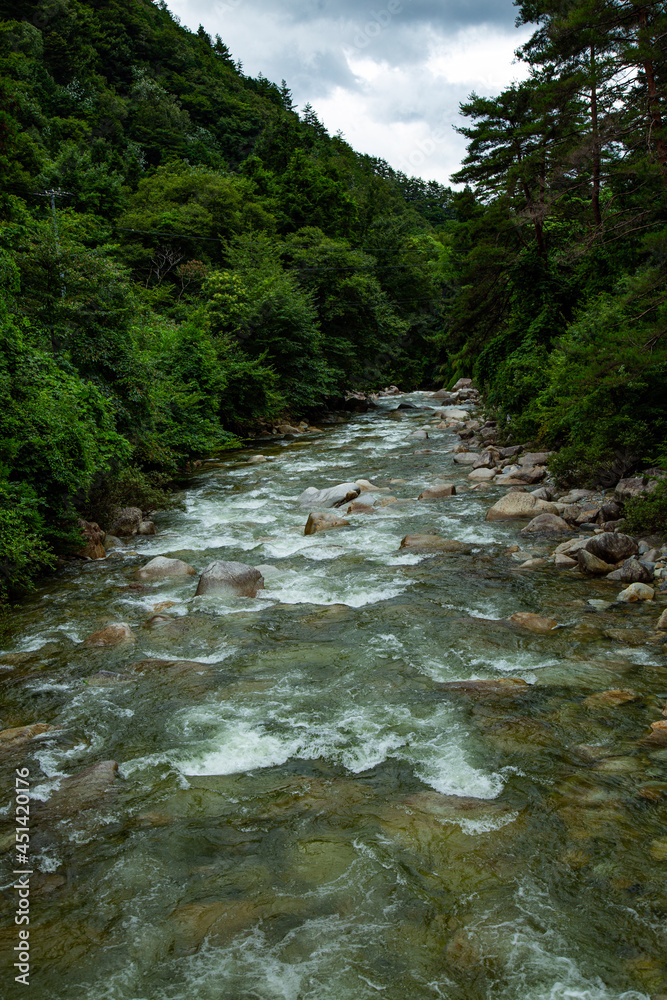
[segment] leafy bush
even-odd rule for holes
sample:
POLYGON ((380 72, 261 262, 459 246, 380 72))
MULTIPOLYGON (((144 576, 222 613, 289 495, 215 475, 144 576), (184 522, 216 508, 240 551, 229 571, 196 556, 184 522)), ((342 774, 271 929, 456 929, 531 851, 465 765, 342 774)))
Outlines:
POLYGON ((660 480, 654 491, 644 496, 635 498, 627 502, 625 506, 625 515, 628 531, 635 535, 648 534, 654 534, 667 535, 667 478, 660 480))

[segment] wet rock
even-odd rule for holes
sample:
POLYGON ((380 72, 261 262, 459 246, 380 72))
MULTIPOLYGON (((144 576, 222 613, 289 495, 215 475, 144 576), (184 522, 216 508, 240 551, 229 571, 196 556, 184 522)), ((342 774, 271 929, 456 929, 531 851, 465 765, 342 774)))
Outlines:
POLYGON ((618 595, 617 600, 626 603, 632 603, 640 601, 652 601, 654 598, 654 591, 652 587, 642 583, 633 583, 618 595))
POLYGON ((554 564, 557 569, 571 569, 578 565, 577 560, 572 558, 569 556, 562 553, 556 553, 554 560, 554 564))
POLYGON ((392 496, 386 496, 381 499, 377 504, 378 507, 384 507, 392 505, 398 502, 397 498, 392 496))
POLYGON ((13 750, 22 748, 28 742, 36 737, 51 731, 56 727, 43 723, 37 723, 30 725, 16 727, 0 731, 0 753, 8 752, 13 750))
POLYGON ((506 620, 507 624, 539 634, 548 634, 553 632, 558 626, 558 622, 554 619, 533 614, 520 612, 514 614, 506 620))
POLYGON ((312 487, 307 489, 299 496, 297 501, 301 507, 313 508, 330 508, 339 507, 348 502, 355 500, 361 494, 361 488, 357 483, 349 482, 332 487, 320 490, 312 487))
POLYGON ((85 541, 84 545, 77 553, 78 557, 94 560, 105 559, 106 553, 104 546, 105 532, 101 530, 98 524, 94 522, 88 522, 84 520, 79 520, 78 524, 81 534, 85 541))
POLYGON ((634 556, 623 562, 622 566, 610 572, 607 578, 616 582, 629 583, 650 583, 653 579, 653 573, 641 562, 634 556))
POLYGON ((655 722, 651 723, 651 734, 644 739, 644 742, 650 745, 659 746, 667 746, 667 719, 663 719, 655 722))
POLYGON ((114 516, 114 520, 109 530, 109 533, 119 538, 130 537, 137 534, 143 518, 141 510, 137 508, 127 507, 128 508, 116 509, 114 516))
POLYGON ((183 578, 196 574, 196 570, 190 565, 181 560, 164 557, 155 557, 143 567, 137 570, 135 574, 138 580, 143 582, 154 581, 171 578, 183 578))
POLYGON ((145 520, 140 523, 138 530, 138 534, 144 536, 151 536, 156 534, 156 531, 154 522, 149 520, 145 520))
POLYGON ((134 642, 134 635, 131 628, 125 623, 113 623, 97 631, 85 639, 83 645, 91 647, 114 647, 126 643, 134 642))
POLYGON ((519 464, 524 467, 545 466, 553 453, 551 452, 543 452, 541 453, 528 453, 522 456, 519 460, 519 464))
POLYGON ((356 485, 360 487, 361 492, 376 492, 380 491, 384 489, 373 484, 368 480, 364 479, 360 479, 356 481, 356 485))
POLYGON ((443 483, 426 489, 419 495, 418 500, 434 500, 451 497, 456 495, 456 487, 452 484, 443 483))
POLYGON ((437 401, 449 402, 454 400, 452 392, 444 388, 435 392, 434 392, 430 398, 437 401))
MULTIPOLYGON (((375 508, 367 504, 356 501, 350 504, 346 509, 346 514, 376 514, 377 512, 375 508)), ((346 522, 343 521, 342 523, 334 526, 343 526, 346 522)), ((311 513, 309 520, 314 516, 311 513)))
POLYGON ((555 514, 549 513, 542 513, 533 518, 527 526, 522 529, 521 535, 538 534, 562 534, 570 532, 571 529, 564 520, 555 514))
POLYGON ((428 439, 429 436, 427 431, 422 430, 418 430, 408 435, 408 440, 414 440, 412 439, 423 440, 428 439))
POLYGON ((71 814, 98 804, 100 800, 113 784, 117 776, 118 764, 112 760, 105 760, 92 765, 63 780, 58 788, 46 803, 46 808, 62 814, 71 814))
POLYGON ((105 548, 107 552, 116 549, 122 548, 122 542, 116 537, 106 532, 104 543, 105 548))
POLYGON ((267 462, 268 460, 266 456, 259 454, 253 455, 248 458, 248 464, 262 464, 267 462))
POLYGON ((595 535, 589 539, 586 545, 587 550, 600 559, 611 564, 616 564, 637 554, 639 550, 636 541, 630 536, 620 533, 604 533, 595 535))
POLYGON ((399 550, 409 550, 415 552, 436 552, 456 554, 470 552, 470 547, 459 541, 444 539, 437 535, 415 534, 404 536, 399 550))
POLYGON ((461 452, 453 455, 454 463, 461 465, 467 465, 471 466, 475 464, 479 455, 474 452, 461 452))
POLYGON ((578 565, 583 574, 593 576, 600 576, 608 574, 612 571, 614 567, 599 558, 585 548, 581 548, 578 553, 578 565))
POLYGON ((529 686, 524 680, 516 678, 501 678, 499 679, 475 680, 465 680, 442 683, 437 685, 437 689, 445 693, 463 694, 473 699, 477 699, 505 697, 515 697, 529 692, 529 686))
POLYGON ((544 501, 538 500, 530 493, 509 493, 491 507, 486 516, 486 521, 535 518, 534 517, 541 513, 558 514, 557 509, 555 505, 544 501))
POLYGON ((547 564, 547 559, 539 557, 531 558, 520 564, 519 568, 523 570, 531 570, 540 568, 547 564))
MULTIPOLYGON (((326 512, 312 512, 309 516, 303 533, 307 536, 341 527, 349 526, 350 522, 345 520, 334 514, 326 512)), ((366 506, 361 504, 357 506, 366 506)))
POLYGON ((608 707, 613 708, 636 701, 641 697, 636 692, 629 690, 616 689, 596 693, 591 695, 585 699, 583 703, 586 708, 596 709, 608 707))
POLYGON ((233 562, 214 561, 202 572, 195 596, 201 596, 210 594, 243 596, 254 598, 259 590, 264 589, 264 581, 262 575, 256 568, 249 565, 233 562))

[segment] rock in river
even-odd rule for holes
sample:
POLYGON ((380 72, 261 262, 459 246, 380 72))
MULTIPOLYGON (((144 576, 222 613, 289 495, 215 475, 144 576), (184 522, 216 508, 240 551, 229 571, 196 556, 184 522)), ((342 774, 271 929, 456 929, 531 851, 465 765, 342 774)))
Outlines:
POLYGON ((652 587, 642 583, 634 583, 619 594, 617 599, 619 602, 632 603, 640 601, 652 601, 654 598, 654 591, 652 587))
POLYGON ((87 637, 84 641, 84 645, 95 647, 113 647, 128 642, 134 642, 134 635, 131 628, 125 623, 115 623, 107 626, 87 637))
POLYGON ((400 549, 421 552, 461 553, 469 551, 469 547, 460 541, 444 539, 437 535, 413 534, 404 537, 401 543, 400 549))
POLYGON ((264 581, 262 575, 256 568, 249 565, 233 562, 215 561, 206 567, 200 578, 195 597, 211 594, 244 596, 254 598, 259 590, 264 589, 264 581))
POLYGON ((474 699, 487 698, 512 697, 526 693, 529 689, 529 685, 524 680, 516 678, 503 678, 499 679, 479 680, 466 680, 442 683, 437 685, 438 690, 449 693, 464 694, 474 699))
POLYGON ((529 524, 522 530, 521 534, 565 534, 572 530, 565 521, 556 514, 548 513, 541 513, 531 520, 529 524))
POLYGON ((135 576, 140 580, 144 582, 159 580, 169 578, 182 578, 196 574, 196 570, 191 566, 183 561, 176 559, 172 559, 160 556, 153 559, 143 567, 136 571, 135 576))
POLYGON ((118 764, 112 760, 105 760, 90 766, 63 780, 58 788, 46 803, 46 808, 55 810, 60 813, 71 814, 98 804, 100 799, 114 783, 118 770, 118 764))
POLYGON ((596 556, 585 548, 580 548, 577 555, 579 567, 584 575, 596 576, 600 576, 608 574, 612 571, 614 567, 596 556))
POLYGON ((534 518, 541 513, 558 514, 558 509, 554 504, 536 499, 531 493, 509 493, 490 508, 486 516, 486 521, 534 518))
POLYGON ((633 556, 625 560, 621 566, 609 573, 608 579, 619 582, 626 583, 651 583, 653 579, 653 575, 647 567, 640 560, 633 556))
POLYGON ((85 544, 77 553, 78 557, 94 560, 104 559, 107 555, 103 544, 105 535, 97 523, 78 520, 78 526, 82 536, 85 540, 85 544))
POLYGON ((463 453, 458 453, 453 456, 455 463, 463 465, 474 465, 477 461, 479 457, 479 454, 475 452, 461 452, 463 453))
POLYGON ((456 487, 451 484, 443 483, 426 489, 419 495, 418 500, 434 500, 451 497, 456 495, 456 487))
POLYGON ((115 513, 115 518, 109 530, 109 534, 119 538, 135 536, 138 533, 140 524, 142 523, 143 517, 141 510, 137 508, 127 507, 128 508, 117 509, 115 513))
POLYGON ((656 628, 661 631, 667 630, 667 608, 662 614, 657 623, 656 628))
POLYGON ((330 488, 319 490, 312 487, 305 490, 297 499, 300 506, 312 509, 340 507, 345 503, 356 499, 361 492, 361 488, 356 482, 348 482, 330 488))
MULTIPOLYGON (((350 522, 343 519, 332 513, 326 512, 314 512, 310 514, 304 530, 304 535, 310 535, 340 527, 349 526, 350 522)), ((358 505, 364 507, 367 505, 358 505)))
POLYGON ((611 564, 615 564, 637 554, 639 550, 636 541, 630 536, 620 533, 605 532, 594 536, 586 542, 586 549, 603 561, 611 564))
POLYGON ((540 634, 547 634, 553 632, 558 626, 558 622, 553 619, 529 613, 524 613, 520 612, 514 614, 506 620, 507 624, 540 634))

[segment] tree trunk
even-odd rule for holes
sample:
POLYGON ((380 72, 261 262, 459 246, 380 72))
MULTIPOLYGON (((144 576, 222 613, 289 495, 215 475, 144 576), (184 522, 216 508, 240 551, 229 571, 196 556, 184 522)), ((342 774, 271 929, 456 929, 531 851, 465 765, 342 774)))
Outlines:
POLYGON ((601 175, 601 156, 598 115, 597 71, 595 46, 591 43, 590 52, 591 78, 591 107, 592 141, 593 145, 592 154, 592 207, 594 226, 602 227, 602 219, 600 203, 601 175))
MULTIPOLYGON (((663 180, 667 185, 667 147, 663 134, 663 125, 661 111, 660 98, 658 94, 653 61, 647 57, 642 62, 647 82, 648 99, 649 137, 649 146, 652 139, 655 143, 658 158, 663 176, 663 180)), ((641 8, 639 13, 640 33, 640 52, 642 45, 642 40, 648 41, 648 19, 646 8, 641 8)))

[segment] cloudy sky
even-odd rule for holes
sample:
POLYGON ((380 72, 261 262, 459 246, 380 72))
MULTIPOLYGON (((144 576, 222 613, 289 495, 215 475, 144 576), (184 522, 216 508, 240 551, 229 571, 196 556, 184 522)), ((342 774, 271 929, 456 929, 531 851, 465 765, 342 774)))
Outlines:
POLYGON ((260 72, 277 83, 285 78, 300 108, 310 102, 331 133, 341 130, 353 148, 385 159, 397 170, 446 183, 465 153, 464 140, 454 132, 460 102, 473 91, 486 95, 497 94, 508 82, 526 76, 526 68, 514 60, 514 51, 531 32, 514 27, 516 9, 510 0, 376 0, 375 4, 356 0, 168 0, 168 6, 193 31, 201 23, 213 35, 219 33, 247 74, 257 76, 260 72))

